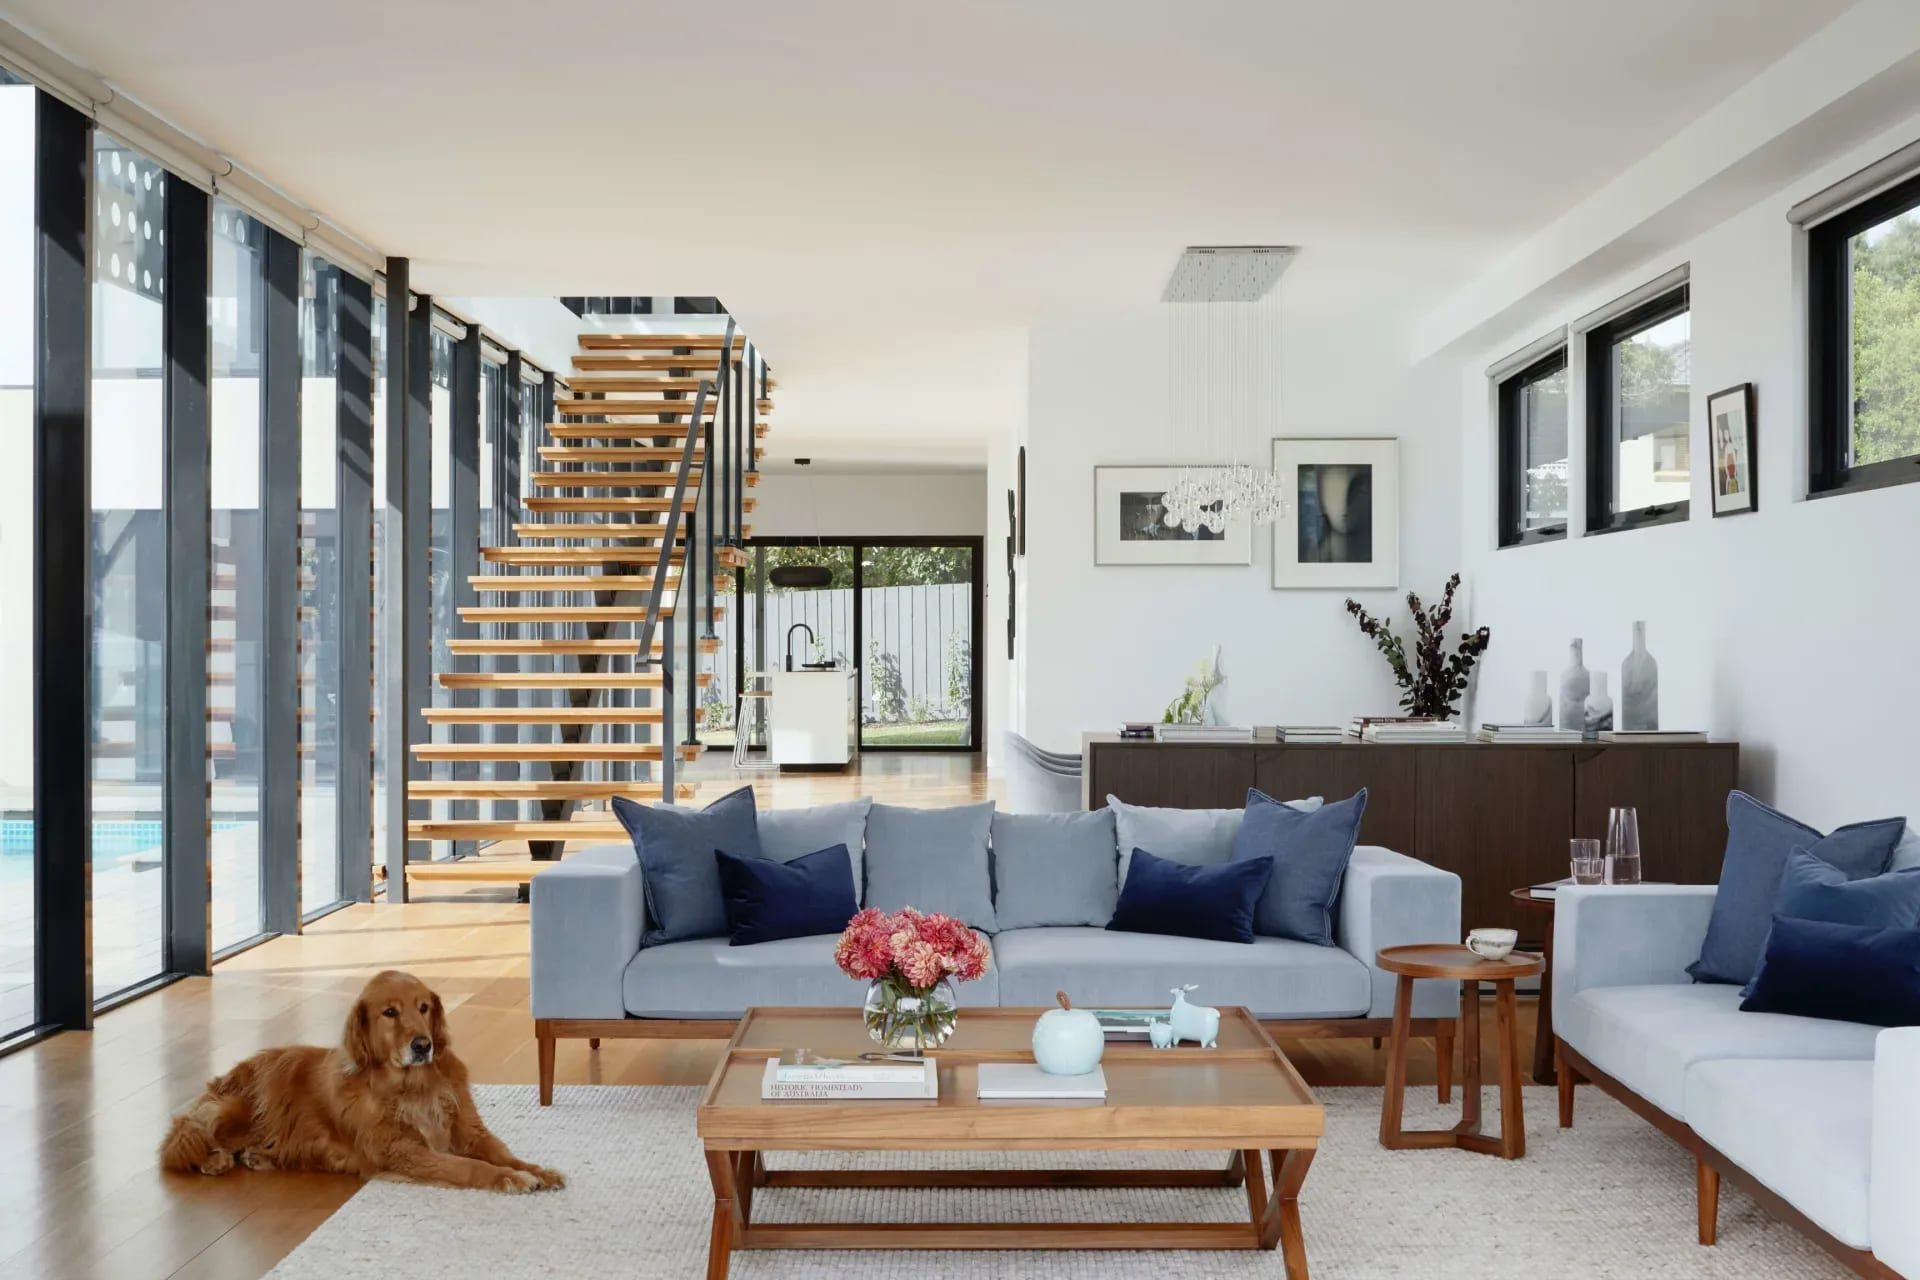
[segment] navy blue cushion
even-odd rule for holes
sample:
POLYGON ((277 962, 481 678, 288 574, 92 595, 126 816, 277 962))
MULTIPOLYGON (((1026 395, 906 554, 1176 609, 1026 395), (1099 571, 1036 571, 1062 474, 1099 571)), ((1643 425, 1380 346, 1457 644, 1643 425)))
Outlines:
POLYGON ((714 853, 731 945, 737 946, 841 932, 858 909, 849 850, 845 844, 838 844, 782 863, 768 858, 742 858, 719 849, 714 853))
POLYGON ((644 947, 685 939, 721 936, 727 928, 714 852, 719 849, 743 857, 762 858, 752 787, 743 787, 698 810, 671 805, 641 805, 620 797, 613 797, 613 811, 632 838, 643 870, 644 895, 649 928, 641 940, 644 947))
POLYGON ((1737 790, 1729 794, 1727 808, 1728 836, 1718 888, 1700 958, 1687 970, 1696 981, 1742 985, 1750 981, 1759 967, 1787 859, 1793 850, 1802 847, 1852 880, 1884 873, 1906 826, 1904 817, 1845 826, 1824 837, 1816 830, 1737 790))
POLYGON ((1132 851, 1127 874, 1108 929, 1246 943, 1252 943, 1255 906, 1273 871, 1272 858, 1257 858, 1208 867, 1194 866, 1162 858, 1137 848, 1132 851))
POLYGON ((1271 858, 1274 870, 1256 908, 1255 930, 1263 935, 1287 938, 1333 947, 1334 909, 1356 841, 1369 794, 1364 787, 1349 799, 1304 812, 1249 788, 1245 815, 1233 844, 1232 861, 1271 858))
MULTIPOLYGON (((1920 928, 1920 867, 1850 881, 1842 871, 1798 848, 1788 857, 1774 911, 1775 916, 1876 928, 1920 928)), ((1757 975, 1743 993, 1750 995, 1759 979, 1757 975)))
POLYGON ((1740 1009, 1884 1026, 1920 1026, 1920 929, 1878 928, 1781 917, 1774 919, 1763 966, 1740 1009))

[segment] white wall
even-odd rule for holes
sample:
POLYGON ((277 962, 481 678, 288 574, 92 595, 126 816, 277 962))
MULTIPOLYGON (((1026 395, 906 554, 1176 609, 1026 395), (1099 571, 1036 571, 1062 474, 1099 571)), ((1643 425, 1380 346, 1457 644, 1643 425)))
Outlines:
MULTIPOLYGON (((1028 735, 1048 750, 1076 750, 1082 732, 1112 730, 1124 719, 1157 719, 1197 665, 1220 644, 1226 681, 1215 702, 1237 724, 1338 723, 1357 713, 1393 711, 1398 696, 1384 662, 1343 609, 1346 591, 1273 590, 1270 584, 1270 530, 1256 530, 1253 564, 1234 567, 1124 567, 1094 565, 1093 466, 1185 461, 1167 416, 1167 330, 1163 308, 1153 303, 1124 312, 1053 322, 1033 330, 1029 362, 1027 559, 1023 562, 1025 710, 1028 735)), ((1453 490, 1458 442, 1458 388, 1450 362, 1407 368, 1408 328, 1374 314, 1328 315, 1286 307, 1283 282, 1281 430, 1298 436, 1395 436, 1401 440, 1401 587, 1352 594, 1373 611, 1390 610, 1405 631, 1404 592, 1438 592, 1458 556, 1458 506, 1453 490)))
POLYGON ((882 470, 834 471, 811 467, 763 472, 758 488, 749 491, 759 502, 747 519, 755 536, 841 537, 850 536, 983 535, 986 531, 986 473, 984 469, 913 472, 882 470))
MULTIPOLYGON (((1790 205, 1920 135, 1920 116, 1858 145, 1830 150, 1826 161, 1697 236, 1658 251, 1556 307, 1504 314, 1505 335, 1461 357, 1463 557, 1474 582, 1477 618, 1492 627, 1495 643, 1479 706, 1492 719, 1518 713, 1530 668, 1547 668, 1557 681, 1571 636, 1586 637, 1588 668, 1618 672, 1635 618, 1648 621, 1649 648, 1660 664, 1662 727, 1699 728, 1742 743, 1742 784, 1806 820, 1824 826, 1894 814, 1920 814, 1920 739, 1907 721, 1914 641, 1920 634, 1920 484, 1807 501, 1803 239, 1784 219, 1790 205), (1696 465, 1688 523, 1497 550, 1493 474, 1495 424, 1485 366, 1556 326, 1684 261, 1691 266, 1694 458, 1705 459, 1705 399, 1711 392, 1746 380, 1756 384, 1760 508, 1753 514, 1713 519, 1705 469, 1696 465)), ((1582 420, 1577 398, 1569 418, 1582 420)))

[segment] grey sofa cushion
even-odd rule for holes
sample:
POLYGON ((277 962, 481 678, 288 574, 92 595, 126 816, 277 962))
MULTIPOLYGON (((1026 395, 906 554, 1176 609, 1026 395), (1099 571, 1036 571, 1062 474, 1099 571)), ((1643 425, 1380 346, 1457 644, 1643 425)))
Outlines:
POLYGON ((1110 809, 1076 813, 994 813, 991 824, 996 920, 1000 931, 1051 925, 1104 926, 1112 917, 1118 890, 1114 813, 1110 809))
POLYGON ((1254 791, 1249 793, 1247 815, 1234 842, 1234 861, 1270 858, 1274 867, 1257 905, 1255 927, 1258 933, 1334 947, 1334 910, 1353 851, 1369 793, 1364 787, 1351 798, 1305 812, 1254 791))
POLYGON ((648 928, 642 939, 643 947, 684 939, 724 935, 726 923, 715 853, 719 849, 740 857, 762 857, 752 787, 742 787, 699 809, 667 804, 641 805, 617 796, 611 801, 615 815, 632 838, 643 873, 648 928))
POLYGON ((1739 989, 1730 985, 1698 983, 1586 988, 1566 998, 1554 991, 1554 1031, 1593 1065, 1678 1119, 1692 1122, 1684 1110, 1687 1072, 1695 1063, 1721 1059, 1872 1059, 1880 1027, 1772 1013, 1741 1012, 1739 989))
MULTIPOLYGON (((1124 884, 1132 849, 1143 848, 1163 858, 1192 865, 1217 865, 1231 860, 1234 844, 1244 817, 1244 809, 1185 809, 1130 805, 1109 794, 1106 802, 1116 817, 1117 880, 1124 884)), ((1303 812, 1315 812, 1323 803, 1321 796, 1284 802, 1287 806, 1303 812)))
POLYGON ((1196 982, 1192 1002, 1216 1006, 1244 1005, 1262 1018, 1344 1017, 1365 1014, 1371 1001, 1371 980, 1368 968, 1346 951, 1285 939, 1258 937, 1250 944, 1110 931, 1085 927, 1051 927, 1003 931, 992 940, 1003 1006, 1048 1006, 1063 989, 1078 1007, 1167 1007, 1174 987, 1196 982))
POLYGON ((988 838, 995 805, 990 803, 931 809, 874 804, 867 818, 866 889, 862 904, 891 912, 907 907, 952 915, 974 928, 991 933, 997 928, 991 890, 988 838))
POLYGON ((844 844, 851 856, 855 889, 857 899, 863 884, 863 855, 867 817, 874 803, 869 796, 852 801, 762 812, 757 816, 762 855, 783 863, 837 844, 844 844))
MULTIPOLYGON (((845 1007, 850 1033, 859 1035, 859 1010, 868 984, 844 976, 832 960, 837 933, 733 947, 725 938, 697 939, 642 949, 626 967, 621 986, 627 1012, 633 1016, 693 1019, 738 1018, 748 1007, 792 1005, 845 1007)), ((997 1003, 998 987, 994 964, 979 981, 955 984, 962 1007, 990 1007, 997 1003)))

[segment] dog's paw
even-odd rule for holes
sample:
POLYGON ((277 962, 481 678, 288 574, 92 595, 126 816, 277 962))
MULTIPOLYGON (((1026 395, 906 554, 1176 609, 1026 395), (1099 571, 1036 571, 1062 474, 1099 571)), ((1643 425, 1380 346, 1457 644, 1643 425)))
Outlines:
POLYGON ((519 1170, 501 1170, 491 1189, 505 1193, 518 1194, 534 1191, 541 1187, 540 1179, 531 1173, 519 1170))
POLYGON ((237 1164, 249 1170, 258 1171, 266 1171, 275 1168, 271 1156, 263 1151, 249 1148, 235 1152, 234 1159, 237 1164))
POLYGON ((540 1189, 563 1189, 567 1184, 567 1180, 564 1174, 557 1170, 541 1166, 533 1165, 526 1170, 538 1179, 540 1189))
POLYGON ((201 1174, 211 1176, 223 1175, 231 1171, 235 1165, 232 1154, 222 1149, 214 1149, 196 1167, 201 1174))

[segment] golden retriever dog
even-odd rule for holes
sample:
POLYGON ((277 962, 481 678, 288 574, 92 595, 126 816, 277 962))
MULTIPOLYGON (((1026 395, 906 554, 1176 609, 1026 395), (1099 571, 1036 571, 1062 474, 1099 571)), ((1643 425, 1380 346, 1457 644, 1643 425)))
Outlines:
POLYGON ((563 1174, 516 1158, 482 1121, 471 1096, 467 1068, 451 1051, 441 998, 413 975, 391 970, 376 975, 360 992, 337 1048, 294 1046, 263 1050, 216 1079, 185 1113, 176 1116, 159 1153, 163 1169, 220 1175, 236 1167, 334 1172, 517 1193, 565 1186, 563 1174))

